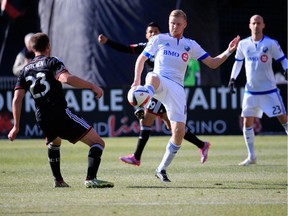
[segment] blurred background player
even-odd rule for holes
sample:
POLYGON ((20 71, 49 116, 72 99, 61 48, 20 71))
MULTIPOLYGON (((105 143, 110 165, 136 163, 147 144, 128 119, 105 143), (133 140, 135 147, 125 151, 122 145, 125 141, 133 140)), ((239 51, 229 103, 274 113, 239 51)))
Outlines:
POLYGON ((255 15, 250 18, 249 27, 251 31, 251 36, 240 41, 235 56, 235 62, 232 69, 229 85, 231 93, 235 93, 234 89, 235 81, 241 70, 244 60, 245 62, 246 82, 244 95, 242 105, 242 111, 241 115, 243 118, 243 134, 248 153, 248 157, 244 161, 238 164, 245 166, 252 164, 256 164, 256 155, 254 149, 255 132, 253 128, 254 118, 262 118, 263 112, 269 117, 277 117, 288 135, 288 127, 286 111, 280 94, 277 88, 276 82, 272 66, 272 61, 274 58, 277 62, 281 62, 287 80, 287 72, 288 66, 286 57, 277 41, 263 34, 265 24, 262 16, 258 15, 255 15))
POLYGON ((12 69, 13 73, 15 76, 19 76, 20 72, 26 64, 28 64, 34 57, 35 56, 33 51, 32 50, 29 42, 31 38, 34 33, 29 33, 24 37, 24 41, 25 45, 23 49, 17 55, 12 69))
POLYGON ((184 82, 184 86, 187 87, 200 86, 201 84, 201 80, 200 65, 199 61, 198 61, 194 59, 190 59, 188 63, 185 75, 184 82))
MULTIPOLYGON (((123 162, 137 166, 141 166, 140 165, 141 156, 151 134, 151 128, 157 116, 160 116, 163 121, 168 129, 171 130, 171 125, 169 120, 167 116, 166 110, 162 103, 153 97, 143 113, 143 108, 137 109, 135 112, 135 114, 140 121, 140 132, 137 145, 134 153, 129 155, 118 158, 123 162)), ((135 54, 141 54, 147 44, 147 42, 144 42, 136 44, 124 45, 120 43, 113 41, 101 33, 98 37, 98 42, 101 44, 107 44, 112 48, 121 52, 135 54)), ((207 159, 208 155, 208 151, 210 147, 210 143, 207 141, 203 141, 199 139, 186 128, 186 131, 184 139, 195 145, 199 148, 201 159, 201 163, 205 163, 207 159)), ((158 24, 154 22, 150 22, 146 28, 146 38, 148 42, 154 35, 160 34, 161 30, 158 24)), ((145 64, 148 73, 149 72, 153 71, 154 65, 154 58, 153 56, 145 62, 145 64)))

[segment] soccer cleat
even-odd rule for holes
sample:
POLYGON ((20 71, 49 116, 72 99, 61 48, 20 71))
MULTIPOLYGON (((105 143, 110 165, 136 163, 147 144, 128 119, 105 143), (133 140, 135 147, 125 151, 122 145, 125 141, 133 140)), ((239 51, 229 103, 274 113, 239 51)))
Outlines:
POLYGON ((161 170, 159 173, 156 169, 155 176, 160 179, 161 182, 171 182, 168 178, 166 172, 166 170, 161 170))
POLYGON ((256 164, 256 158, 247 158, 242 162, 237 165, 243 166, 247 166, 251 164, 256 164))
POLYGON ((143 107, 139 107, 134 113, 136 117, 140 120, 144 118, 144 108, 143 107))
POLYGON ((65 180, 56 181, 55 179, 54 183, 54 187, 57 188, 71 187, 65 182, 63 181, 65 180))
POLYGON ((110 182, 96 179, 95 177, 94 179, 90 180, 85 180, 84 182, 84 186, 85 184, 86 188, 110 188, 114 187, 114 184, 110 182))
POLYGON ((208 157, 208 152, 211 145, 209 142, 204 142, 204 147, 201 149, 199 149, 200 154, 201 158, 201 162, 203 165, 206 161, 208 157))
POLYGON ((126 163, 137 166, 140 166, 140 162, 141 164, 140 160, 137 160, 134 155, 135 154, 131 154, 131 155, 119 157, 120 160, 126 163))

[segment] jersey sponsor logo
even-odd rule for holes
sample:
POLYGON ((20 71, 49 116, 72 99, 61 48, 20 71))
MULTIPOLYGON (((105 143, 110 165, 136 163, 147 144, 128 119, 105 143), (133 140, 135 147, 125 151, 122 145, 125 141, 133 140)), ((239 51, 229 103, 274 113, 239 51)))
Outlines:
POLYGON ((265 54, 261 55, 260 58, 261 62, 265 62, 264 63, 268 61, 268 56, 265 54))
POLYGON ((183 53, 182 56, 182 60, 185 62, 187 62, 189 58, 187 53, 183 53))
POLYGON ((258 57, 248 57, 247 60, 250 61, 254 62, 258 61, 258 57))
POLYGON ((176 52, 168 50, 164 50, 164 53, 162 54, 175 57, 179 57, 181 55, 177 52, 176 52))
POLYGON ((262 49, 265 54, 268 50, 268 47, 263 47, 263 49, 262 49))

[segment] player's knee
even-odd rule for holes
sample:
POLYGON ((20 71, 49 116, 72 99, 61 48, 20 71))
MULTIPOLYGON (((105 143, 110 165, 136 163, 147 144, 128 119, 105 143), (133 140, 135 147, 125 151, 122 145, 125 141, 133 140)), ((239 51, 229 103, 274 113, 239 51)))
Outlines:
POLYGON ((147 77, 146 75, 145 83, 148 84, 152 85, 153 86, 155 90, 159 87, 160 83, 160 81, 159 77, 155 74, 151 73, 151 74, 149 73, 147 77))
POLYGON ((180 128, 177 128, 173 130, 172 133, 174 137, 176 140, 180 140, 183 139, 183 138, 185 134, 185 130, 184 130, 180 128))
POLYGON ((53 140, 53 141, 48 144, 54 146, 59 146, 60 148, 61 144, 61 140, 62 142, 61 138, 57 137, 57 138, 53 140))
POLYGON ((141 125, 146 126, 150 126, 148 127, 152 126, 152 125, 154 122, 156 118, 156 115, 148 113, 147 112, 142 120, 141 118, 141 122, 140 120, 141 125))

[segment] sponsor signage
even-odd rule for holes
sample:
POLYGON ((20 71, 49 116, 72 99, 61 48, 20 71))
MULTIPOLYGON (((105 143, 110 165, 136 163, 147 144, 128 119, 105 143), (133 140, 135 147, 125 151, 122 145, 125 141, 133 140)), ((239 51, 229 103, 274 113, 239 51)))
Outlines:
MULTIPOLYGON (((229 89, 224 85, 219 87, 199 87, 185 88, 187 99, 187 126, 190 131, 198 135, 238 135, 242 134, 241 106, 244 88, 236 88, 236 94, 230 94, 229 89)), ((94 93, 89 90, 69 89, 65 89, 65 95, 70 109, 81 116, 89 122, 102 137, 139 136, 139 123, 134 114, 134 108, 127 102, 127 93, 130 88, 104 88, 104 95, 100 100, 95 100, 94 93)), ((29 93, 27 93, 23 102, 21 118, 21 126, 18 138, 43 138, 43 133, 37 126, 34 111, 34 103, 33 99, 29 93)), ((13 90, 0 90, 0 138, 6 138, 9 131, 13 125, 12 112, 12 106, 13 90)), ((255 119, 255 132, 265 134, 285 134, 284 130, 276 118, 269 118, 264 115, 262 119, 255 119)), ((167 130, 158 116, 153 126, 153 135, 169 135, 171 132, 167 130)), ((287 108, 287 85, 280 85, 279 88, 285 104, 287 108)))

